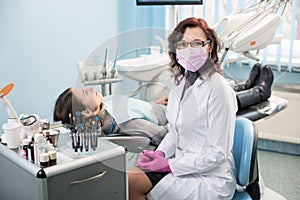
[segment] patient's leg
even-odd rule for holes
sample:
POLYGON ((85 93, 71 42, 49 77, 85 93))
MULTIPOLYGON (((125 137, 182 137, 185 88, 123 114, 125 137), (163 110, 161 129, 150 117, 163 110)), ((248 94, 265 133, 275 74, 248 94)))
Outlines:
POLYGON ((144 119, 135 119, 128 121, 118 125, 122 132, 126 132, 125 133, 130 135, 145 136, 151 138, 151 140, 154 144, 158 145, 164 137, 168 131, 168 129, 164 126, 160 126, 144 119))
POLYGON ((166 113, 166 106, 162 105, 154 104, 152 104, 152 109, 156 118, 158 122, 158 125, 166 125, 168 121, 167 122, 166 113))
POLYGON ((248 107, 252 105, 257 104, 268 99, 271 95, 271 89, 274 77, 273 73, 270 67, 266 65, 262 68, 261 73, 259 79, 259 83, 252 88, 247 90, 241 91, 236 93, 238 104, 238 109, 240 110, 244 108, 248 107))
POLYGON ((129 195, 129 199, 132 200, 145 200, 145 194, 149 192, 152 187, 151 181, 149 179, 145 173, 140 168, 134 167, 136 168, 131 168, 128 172, 128 177, 129 195))
POLYGON ((252 68, 250 72, 249 76, 247 80, 237 84, 236 84, 231 87, 237 92, 246 90, 250 89, 256 85, 258 83, 261 69, 261 65, 258 63, 256 63, 252 68))

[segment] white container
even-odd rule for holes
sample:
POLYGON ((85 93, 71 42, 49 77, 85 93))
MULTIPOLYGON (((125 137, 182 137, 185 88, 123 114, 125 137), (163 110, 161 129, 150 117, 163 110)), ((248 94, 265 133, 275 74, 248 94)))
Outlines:
POLYGON ((34 135, 34 154, 35 164, 38 165, 40 164, 40 154, 44 153, 45 151, 45 143, 44 139, 43 134, 38 133, 34 135))
POLYGON ((15 122, 8 122, 10 123, 3 124, 2 128, 3 128, 7 145, 8 148, 14 149, 19 148, 20 130, 21 132, 20 124, 15 122))

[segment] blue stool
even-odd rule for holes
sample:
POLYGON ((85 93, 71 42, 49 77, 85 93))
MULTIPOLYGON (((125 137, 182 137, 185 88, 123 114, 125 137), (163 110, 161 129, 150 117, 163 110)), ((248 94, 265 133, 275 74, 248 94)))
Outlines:
POLYGON ((233 152, 234 160, 236 167, 236 173, 237 183, 241 189, 236 190, 233 199, 236 200, 260 199, 260 193, 258 181, 259 181, 258 169, 257 156, 257 149, 258 135, 257 130, 253 122, 248 119, 243 117, 236 118, 234 137, 233 152))

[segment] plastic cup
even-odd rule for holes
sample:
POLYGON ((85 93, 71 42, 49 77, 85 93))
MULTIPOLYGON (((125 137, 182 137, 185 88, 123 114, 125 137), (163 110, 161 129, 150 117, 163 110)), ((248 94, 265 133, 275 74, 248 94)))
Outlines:
POLYGON ((21 128, 19 123, 16 123, 12 122, 14 123, 9 123, 3 124, 2 128, 3 128, 6 140, 7 146, 9 148, 14 149, 19 148, 19 141, 21 128))

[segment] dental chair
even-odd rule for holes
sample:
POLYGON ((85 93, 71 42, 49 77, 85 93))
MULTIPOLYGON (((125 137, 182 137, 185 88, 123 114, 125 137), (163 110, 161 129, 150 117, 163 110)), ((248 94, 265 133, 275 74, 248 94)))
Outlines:
POLYGON ((242 117, 239 117, 236 119, 234 136, 233 153, 234 160, 236 167, 236 176, 238 185, 233 198, 235 200, 260 199, 259 177, 257 157, 257 149, 258 135, 257 130, 253 122, 246 118, 242 117))

